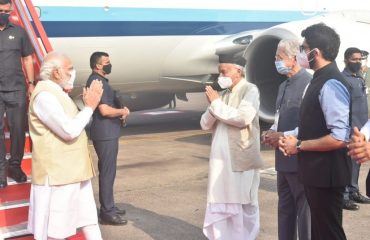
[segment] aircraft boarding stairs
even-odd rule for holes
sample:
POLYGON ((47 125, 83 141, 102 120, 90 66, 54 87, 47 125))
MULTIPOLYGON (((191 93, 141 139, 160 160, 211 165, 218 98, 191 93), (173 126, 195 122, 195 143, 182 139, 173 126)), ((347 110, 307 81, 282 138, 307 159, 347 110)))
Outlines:
MULTIPOLYGON (((8 178, 8 187, 0 190, 0 240, 5 239, 11 239, 24 240, 33 239, 33 237, 27 230, 27 225, 31 179, 32 147, 31 140, 27 132, 24 150, 24 156, 21 167, 28 177, 27 183, 17 183, 12 179, 8 178)), ((23 27, 27 32, 35 50, 33 56, 35 72, 35 76, 38 76, 41 63, 45 53, 52 51, 52 49, 47 36, 36 12, 31 0, 12 0, 13 4, 13 10, 10 21, 23 27)), ((6 150, 9 154, 10 144, 9 133, 6 128, 4 131, 6 144, 6 150)), ((67 239, 74 240, 84 240, 83 234, 80 231, 78 234, 67 239)))

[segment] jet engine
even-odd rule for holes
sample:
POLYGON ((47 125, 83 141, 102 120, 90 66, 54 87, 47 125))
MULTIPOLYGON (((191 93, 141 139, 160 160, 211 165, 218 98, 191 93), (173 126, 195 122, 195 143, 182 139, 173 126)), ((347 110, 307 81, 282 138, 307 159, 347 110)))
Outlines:
POLYGON ((247 47, 245 54, 247 60, 246 73, 247 80, 257 85, 260 92, 260 116, 261 120, 272 123, 274 121, 275 105, 276 98, 279 85, 287 78, 277 73, 274 65, 276 49, 278 44, 281 39, 297 39, 302 42, 301 31, 313 24, 322 22, 335 29, 340 36, 341 40, 341 46, 336 61, 340 70, 344 67, 343 59, 344 51, 349 47, 357 47, 363 50, 370 51, 370 42, 367 40, 370 39, 370 12, 339 12, 326 14, 305 20, 286 23, 267 29, 254 37, 253 41, 247 47))

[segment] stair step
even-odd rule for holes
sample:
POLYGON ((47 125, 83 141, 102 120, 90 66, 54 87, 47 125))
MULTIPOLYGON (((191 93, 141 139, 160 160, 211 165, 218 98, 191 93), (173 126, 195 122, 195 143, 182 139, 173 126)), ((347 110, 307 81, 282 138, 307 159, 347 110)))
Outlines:
POLYGON ((22 236, 30 234, 27 230, 27 222, 21 222, 21 223, 4 227, 0 227, 0 237, 4 238, 5 239, 9 238, 21 240, 22 239, 33 239, 32 237, 30 238, 29 237, 25 238, 24 237, 18 238, 13 238, 15 237, 22 236))
POLYGON ((26 234, 28 235, 23 235, 19 237, 6 238, 8 239, 6 240, 34 240, 34 239, 32 234, 26 234))
MULTIPOLYGON (((23 159, 21 163, 21 167, 23 171, 24 171, 27 176, 29 176, 31 175, 32 167, 32 154, 30 153, 25 153, 23 159)), ((10 156, 8 153, 6 156, 6 159, 9 159, 10 157, 10 156)))
POLYGON ((15 225, 19 224, 23 222, 27 222, 28 218, 28 212, 29 206, 18 206, 20 207, 13 208, 9 208, 1 210, 0 211, 0 227, 3 227, 15 225))
POLYGON ((31 189, 30 179, 25 183, 17 183, 13 181, 14 180, 8 182, 9 186, 3 189, 0 189, 0 208, 2 204, 6 204, 9 202, 11 202, 23 200, 28 200, 30 196, 30 187, 31 189))
POLYGON ((27 176, 31 176, 32 166, 32 154, 30 153, 26 153, 28 154, 24 154, 23 161, 22 159, 21 166, 22 170, 24 171, 27 176))
POLYGON ((67 240, 85 240, 86 238, 85 239, 83 232, 81 231, 79 231, 75 234, 77 235, 72 236, 67 238, 67 240))

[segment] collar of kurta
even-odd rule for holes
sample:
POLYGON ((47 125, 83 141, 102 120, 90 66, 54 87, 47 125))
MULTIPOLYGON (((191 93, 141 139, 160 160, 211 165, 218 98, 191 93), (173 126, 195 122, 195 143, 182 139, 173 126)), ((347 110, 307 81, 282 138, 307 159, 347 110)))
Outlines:
POLYGON ((245 78, 243 78, 230 90, 228 91, 233 92, 238 91, 238 89, 239 89, 243 86, 247 84, 247 82, 245 78))

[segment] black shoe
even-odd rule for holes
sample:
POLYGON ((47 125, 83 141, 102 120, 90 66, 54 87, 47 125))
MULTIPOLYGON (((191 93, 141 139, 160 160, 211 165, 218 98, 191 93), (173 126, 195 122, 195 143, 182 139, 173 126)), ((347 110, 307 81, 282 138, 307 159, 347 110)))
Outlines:
POLYGON ((343 209, 350 210, 354 211, 359 210, 359 206, 356 204, 351 200, 344 200, 343 207, 343 209))
POLYGON ((8 176, 13 179, 18 183, 26 182, 27 181, 27 177, 26 175, 19 166, 9 166, 8 169, 8 176))
POLYGON ((370 204, 370 199, 360 194, 362 193, 358 192, 352 192, 354 193, 350 193, 350 199, 357 203, 370 204))
POLYGON ((6 187, 7 187, 7 179, 3 180, 0 180, 0 189, 2 189, 6 187))
POLYGON ((115 210, 116 214, 121 215, 125 215, 126 213, 127 212, 123 209, 119 209, 118 207, 115 207, 115 210))
POLYGON ((100 224, 105 225, 125 225, 127 224, 127 220, 122 219, 118 214, 114 214, 116 215, 106 215, 104 216, 100 215, 100 224))

